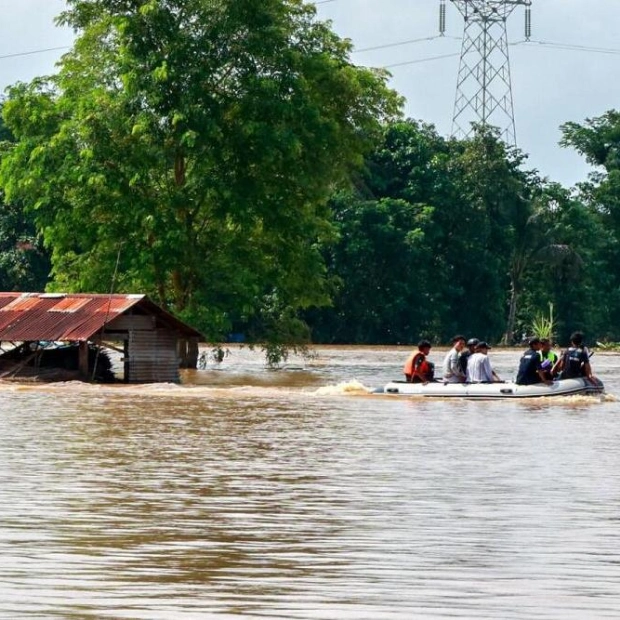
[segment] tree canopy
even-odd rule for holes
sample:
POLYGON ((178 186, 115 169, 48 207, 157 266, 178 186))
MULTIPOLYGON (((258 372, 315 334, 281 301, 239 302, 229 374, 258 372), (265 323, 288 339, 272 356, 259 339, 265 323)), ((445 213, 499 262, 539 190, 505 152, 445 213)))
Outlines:
POLYGON ((357 180, 355 191, 341 192, 331 201, 340 237, 336 245, 326 251, 328 270, 338 279, 333 308, 310 314, 315 337, 324 342, 411 343, 422 337, 446 344, 454 334, 463 332, 495 342, 514 343, 531 330, 536 317, 553 305, 557 319, 557 336, 565 340, 572 329, 583 328, 599 334, 610 315, 609 306, 601 301, 615 297, 607 259, 615 243, 596 211, 566 190, 525 169, 523 153, 506 147, 494 130, 480 126, 470 140, 443 139, 432 126, 410 120, 389 124, 381 144, 368 159, 366 173, 357 180))
POLYGON ((109 292, 114 273, 116 292, 146 292, 215 341, 240 330, 252 340, 270 341, 275 360, 288 346, 312 336, 315 342, 368 343, 411 343, 423 336, 444 344, 458 331, 493 341, 516 342, 542 312, 553 306, 560 340, 579 327, 597 337, 620 341, 620 189, 620 113, 611 111, 598 118, 564 125, 563 144, 580 152, 595 168, 587 182, 569 190, 526 168, 527 155, 504 144, 494 128, 479 127, 467 141, 441 137, 432 125, 400 117, 401 98, 388 88, 386 72, 355 66, 350 59, 351 46, 317 18, 313 7, 300 0, 69 0, 59 22, 77 30, 76 46, 64 56, 55 75, 12 86, 3 107, 0 189, 2 195, 0 270, 6 288, 39 287, 51 267, 48 290, 109 292))
POLYGON ((119 258, 118 290, 143 290, 214 337, 220 337, 238 321, 251 321, 259 329, 300 309, 328 302, 327 283, 319 246, 333 234, 325 204, 328 197, 364 159, 383 123, 399 114, 400 98, 386 86, 387 73, 355 66, 349 60, 350 43, 337 37, 326 23, 317 21, 313 7, 299 0, 69 0, 59 22, 77 29, 76 46, 64 56, 56 75, 11 88, 3 116, 18 142, 2 156, 1 180, 9 199, 22 199, 31 210, 53 256, 53 288, 71 291, 106 291, 119 258))

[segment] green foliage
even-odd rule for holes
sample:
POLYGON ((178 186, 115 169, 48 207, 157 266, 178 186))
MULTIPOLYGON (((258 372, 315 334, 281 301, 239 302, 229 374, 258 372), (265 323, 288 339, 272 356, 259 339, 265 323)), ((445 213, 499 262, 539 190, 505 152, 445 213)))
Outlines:
POLYGON ((423 336, 444 344, 457 332, 511 344, 520 330, 555 335, 563 343, 576 328, 603 342, 617 342, 620 336, 620 113, 613 110, 596 119, 563 125, 563 145, 577 149, 597 170, 574 191, 540 178, 536 171, 524 170, 525 155, 506 146, 493 128, 478 127, 471 140, 445 139, 423 122, 397 120, 400 99, 386 87, 387 74, 351 65, 349 43, 340 39, 301 0, 95 0, 69 0, 60 21, 75 28, 80 36, 55 77, 13 86, 3 109, 1 180, 8 202, 0 216, 0 273, 5 288, 42 287, 47 278, 42 239, 53 260, 51 289, 107 291, 120 252, 117 291, 145 291, 217 342, 227 333, 242 331, 250 342, 263 342, 268 363, 276 367, 293 351, 307 353, 310 337, 319 342, 366 343, 410 343, 423 336))
POLYGON ((440 342, 448 342, 453 334, 465 330, 490 340, 497 340, 504 329, 510 265, 514 244, 515 219, 522 216, 523 195, 527 193, 529 178, 520 171, 521 155, 508 151, 495 133, 481 129, 472 140, 460 141, 442 139, 431 126, 409 121, 391 124, 386 130, 384 141, 368 160, 366 174, 357 181, 357 192, 337 196, 332 203, 340 241, 329 251, 327 262, 331 273, 340 280, 332 308, 312 317, 313 337, 337 342, 392 343, 417 341, 421 335, 440 342))
POLYGON ((577 326, 581 329, 590 328, 590 333, 595 332, 603 339, 617 340, 620 321, 620 274, 617 269, 620 254, 620 112, 611 110, 599 117, 588 119, 582 124, 571 122, 562 126, 563 135, 562 144, 577 150, 596 169, 590 174, 588 182, 580 184, 578 198, 588 213, 588 218, 581 217, 573 223, 576 237, 580 239, 584 247, 584 264, 590 275, 590 285, 585 291, 586 296, 579 305, 587 310, 579 319, 577 326), (592 225, 591 213, 595 216, 596 226, 592 225))
POLYGON ((41 239, 36 233, 31 219, 24 212, 22 208, 16 205, 5 204, 0 207, 0 290, 7 291, 19 291, 30 292, 44 290, 48 279, 51 266, 48 254, 43 246, 41 239))
POLYGON ((248 334, 250 341, 263 340, 262 348, 264 352, 268 366, 274 368, 283 362, 287 361, 290 351, 305 356, 309 356, 310 333, 306 322, 300 319, 292 309, 282 302, 277 293, 274 292, 262 298, 260 311, 249 325, 248 334))
POLYGON ((535 336, 553 341, 554 339, 555 330, 556 326, 553 313, 553 304, 549 302, 549 312, 547 316, 542 313, 538 313, 532 322, 531 331, 535 336))
MULTIPOLYGON (((42 238, 37 232, 32 214, 27 212, 21 202, 7 203, 4 199, 4 195, 0 192, 0 290, 7 291, 18 291, 31 292, 43 290, 48 280, 51 267, 49 255, 43 245, 42 238)), ((0 149, 9 149, 14 143, 14 137, 0 118, 0 149)))
POLYGON ((325 204, 334 187, 344 183, 377 137, 382 123, 398 114, 400 99, 386 87, 387 73, 354 66, 349 59, 351 46, 315 17, 314 7, 297 0, 166 0, 136 3, 132 0, 69 0, 59 23, 75 28, 79 35, 73 50, 63 57, 58 75, 11 88, 3 116, 18 141, 2 158, 1 181, 10 198, 24 200, 52 252, 54 287, 70 291, 107 291, 121 249, 116 291, 145 291, 216 340, 234 325, 251 324, 256 339, 278 334, 278 330, 259 332, 256 325, 271 325, 273 315, 262 321, 265 297, 276 294, 287 334, 298 310, 328 303, 329 285, 319 247, 333 234, 325 204))
POLYGON ((368 159, 365 174, 357 179, 355 192, 337 194, 331 202, 340 239, 325 252, 328 269, 336 285, 333 307, 309 314, 314 338, 321 342, 397 343, 414 342, 423 336, 446 344, 459 331, 508 345, 519 341, 515 333, 530 332, 533 323, 539 331, 551 331, 564 341, 575 328, 611 336, 614 315, 620 309, 613 258, 618 253, 618 240, 605 226, 605 217, 565 188, 540 178, 534 171, 523 170, 524 155, 505 146, 493 130, 481 128, 470 141, 444 140, 429 126, 407 120, 387 126, 383 143, 368 159), (543 320, 551 302, 555 310, 552 326, 543 320))

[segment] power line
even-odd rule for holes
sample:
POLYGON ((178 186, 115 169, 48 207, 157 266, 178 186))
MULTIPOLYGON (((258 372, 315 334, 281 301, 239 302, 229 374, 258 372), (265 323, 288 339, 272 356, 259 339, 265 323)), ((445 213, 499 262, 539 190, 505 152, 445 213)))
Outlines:
POLYGON ((0 55, 0 59, 6 59, 11 58, 31 55, 48 52, 55 51, 70 49, 70 46, 60 46, 62 47, 57 47, 41 49, 24 52, 17 53, 4 55, 0 55))
MULTIPOLYGON (((524 40, 508 43, 513 47, 520 46, 527 44, 564 50, 616 55, 620 55, 620 49, 608 48, 601 48, 554 42, 533 40, 524 40)), ((432 56, 383 65, 383 68, 391 68, 416 64, 460 56, 459 52, 447 54, 432 56)), ((441 36, 435 36, 426 38, 380 45, 372 47, 354 50, 353 53, 379 50, 414 43, 442 38, 441 36)), ((456 40, 462 40, 458 37, 450 37, 456 40)))
POLYGON ((454 53, 446 54, 442 55, 429 57, 408 61, 404 61, 402 62, 385 65, 382 67, 387 69, 397 67, 415 64, 448 58, 460 56, 460 52, 456 52, 454 53))
MULTIPOLYGON (((577 51, 591 53, 596 53, 614 55, 620 55, 620 49, 589 46, 549 41, 531 39, 528 41, 524 40, 520 41, 510 42, 509 46, 518 46, 527 44, 558 49, 558 50, 577 51)), ((444 39, 448 38, 461 41, 461 37, 449 37, 438 35, 430 37, 427 37, 383 44, 364 48, 355 49, 352 53, 361 53, 396 47, 439 39, 444 39)), ((389 68, 410 65, 453 57, 459 55, 459 53, 451 53, 447 54, 427 57, 385 65, 384 68, 389 68)), ((70 49, 70 46, 60 46, 58 47, 46 48, 4 55, 0 55, 0 60, 37 54, 70 49)), ((337 1, 335 0, 322 0, 314 4, 319 4, 337 1)))
POLYGON ((392 43, 363 48, 353 50, 354 53, 359 53, 400 46, 422 42, 429 41, 439 38, 440 34, 435 36, 422 38, 418 39, 415 39, 392 43))
MULTIPOLYGON (((580 51, 595 53, 614 54, 620 54, 620 48, 610 48, 590 46, 542 40, 529 39, 527 40, 523 40, 510 42, 509 45, 514 46, 529 43, 549 47, 561 49, 580 51)), ((387 43, 369 47, 353 49, 353 53, 359 53, 373 51, 423 42, 439 39, 449 39, 462 41, 461 37, 438 35, 433 36, 390 43, 387 43)))
MULTIPOLYGON (((593 53, 610 54, 615 55, 620 54, 620 49, 616 48, 607 48, 572 44, 568 44, 557 42, 538 40, 530 40, 529 43, 541 46, 554 48, 564 50, 575 51, 579 51, 593 53)), ((526 41, 521 41, 513 45, 524 43, 526 41)))
POLYGON ((354 48, 353 53, 358 53, 371 51, 412 44, 429 41, 442 38, 450 38, 454 39, 461 40, 460 37, 446 37, 442 35, 434 35, 436 36, 427 37, 416 39, 407 40, 399 42, 389 43, 370 47, 355 49, 354 48))

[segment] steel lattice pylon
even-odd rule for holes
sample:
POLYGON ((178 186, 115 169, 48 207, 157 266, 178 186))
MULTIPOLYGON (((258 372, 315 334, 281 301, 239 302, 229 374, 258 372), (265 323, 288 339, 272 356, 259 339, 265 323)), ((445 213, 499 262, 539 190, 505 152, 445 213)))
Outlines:
POLYGON ((508 18, 517 5, 525 5, 529 14, 530 0, 450 0, 463 15, 465 22, 451 133, 458 138, 468 137, 471 133, 471 123, 475 122, 484 125, 492 125, 498 127, 505 142, 516 146, 516 136, 506 24, 508 18))

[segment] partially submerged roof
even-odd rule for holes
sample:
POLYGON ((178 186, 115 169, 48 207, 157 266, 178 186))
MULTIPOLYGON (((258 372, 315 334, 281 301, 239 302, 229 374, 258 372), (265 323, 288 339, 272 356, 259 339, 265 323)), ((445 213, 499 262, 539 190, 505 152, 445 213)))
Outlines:
POLYGON ((200 333, 178 319, 143 295, 135 294, 80 294, 0 292, 0 341, 87 341, 114 319, 124 314, 135 313, 151 315, 162 325, 175 330, 185 337, 201 337, 200 333))

